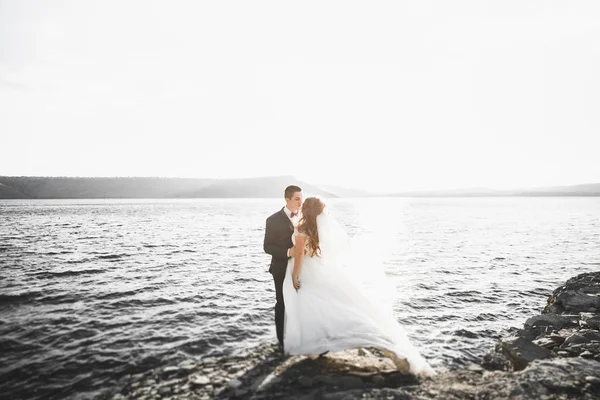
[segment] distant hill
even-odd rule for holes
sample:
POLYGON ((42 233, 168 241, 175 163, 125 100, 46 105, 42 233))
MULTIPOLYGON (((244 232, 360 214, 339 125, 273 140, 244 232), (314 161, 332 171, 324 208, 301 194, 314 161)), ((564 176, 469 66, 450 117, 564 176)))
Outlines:
POLYGON ((585 184, 569 186, 551 187, 547 187, 528 189, 520 190, 515 192, 515 196, 600 196, 600 182, 595 184, 585 184))
POLYGON ((210 184, 198 190, 187 193, 186 197, 199 198, 260 198, 283 197, 283 190, 289 185, 297 185, 301 187, 306 196, 314 195, 332 198, 333 197, 340 197, 335 194, 305 182, 300 181, 291 176, 277 176, 275 177, 269 177, 238 179, 233 179, 215 180, 210 184))
POLYGON ((25 195, 12 187, 8 186, 4 184, 0 183, 0 198, 3 199, 18 199, 27 198, 29 197, 25 195))
POLYGON ((511 190, 496 190, 484 188, 476 188, 436 191, 420 191, 380 194, 375 194, 360 190, 327 185, 315 185, 298 180, 292 176, 280 176, 240 179, 199 179, 177 178, 83 178, 61 177, 5 177, 0 177, 0 199, 38 199, 83 198, 281 198, 285 187, 293 183, 302 187, 306 196, 316 195, 328 198, 343 197, 369 197, 373 196, 394 197, 470 197, 561 196, 600 196, 600 184, 591 184, 511 190))
POLYGON ((543 187, 526 189, 504 190, 498 190, 483 188, 473 188, 449 190, 429 191, 419 191, 403 192, 384 195, 394 197, 550 197, 555 196, 559 197, 564 196, 600 196, 600 183, 594 184, 586 184, 569 186, 551 187, 543 187))
POLYGON ((242 179, 225 179, 221 180, 209 179, 159 178, 82 178, 60 177, 0 177, 0 199, 30 199, 89 198, 247 198, 282 197, 284 188, 292 183, 301 186, 307 195, 317 195, 325 197, 338 197, 337 195, 289 176, 242 179))

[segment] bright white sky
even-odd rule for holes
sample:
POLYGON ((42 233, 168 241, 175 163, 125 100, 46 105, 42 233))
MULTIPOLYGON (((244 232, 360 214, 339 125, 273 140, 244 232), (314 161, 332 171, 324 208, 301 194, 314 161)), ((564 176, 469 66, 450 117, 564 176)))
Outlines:
POLYGON ((0 175, 89 176, 152 176, 225 178, 292 174, 305 181, 379 190, 443 189, 480 186, 507 188, 600 182, 600 3, 596 1, 360 1, 132 1, 0 1, 0 175))

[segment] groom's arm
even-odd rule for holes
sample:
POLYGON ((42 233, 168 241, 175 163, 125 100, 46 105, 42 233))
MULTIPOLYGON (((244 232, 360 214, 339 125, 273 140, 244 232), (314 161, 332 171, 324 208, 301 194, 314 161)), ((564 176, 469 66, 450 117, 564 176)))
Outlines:
POLYGON ((287 253, 288 249, 286 246, 278 245, 277 242, 278 236, 276 227, 274 225, 272 220, 267 219, 265 233, 263 248, 266 253, 271 255, 275 258, 280 259, 287 259, 288 257, 287 253))

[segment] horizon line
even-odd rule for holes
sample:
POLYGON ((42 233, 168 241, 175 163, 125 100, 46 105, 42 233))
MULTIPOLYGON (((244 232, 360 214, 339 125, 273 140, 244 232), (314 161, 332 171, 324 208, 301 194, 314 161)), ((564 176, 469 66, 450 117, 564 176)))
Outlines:
POLYGON ((488 191, 503 192, 543 189, 550 189, 581 186, 588 185, 600 185, 600 182, 589 182, 573 184, 560 184, 548 186, 539 186, 517 187, 505 188, 501 189, 483 186, 456 187, 448 189, 408 189, 389 191, 384 191, 354 187, 342 186, 332 183, 312 183, 308 181, 300 179, 293 175, 289 174, 282 174, 280 175, 266 175, 250 177, 216 178, 186 177, 160 176, 92 176, 44 175, 0 175, 0 178, 59 178, 82 179, 162 179, 185 180, 227 181, 236 180, 249 180, 258 179, 281 178, 288 177, 311 185, 320 186, 332 186, 341 189, 366 192, 370 194, 386 195, 389 194, 406 194, 446 192, 467 191, 479 191, 484 190, 488 191))

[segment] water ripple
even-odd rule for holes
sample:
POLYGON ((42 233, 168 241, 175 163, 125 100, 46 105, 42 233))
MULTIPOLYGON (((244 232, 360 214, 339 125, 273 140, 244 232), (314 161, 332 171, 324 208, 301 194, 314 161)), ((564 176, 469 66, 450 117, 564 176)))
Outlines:
MULTIPOLYGON (((262 250, 265 218, 282 205, 278 200, 58 200, 0 201, 0 271, 0 351, 4 360, 0 367, 0 393, 9 398, 95 398, 125 375, 138 373, 163 364, 235 351, 275 337, 273 322, 274 286, 268 270, 269 258, 262 250)), ((331 211, 352 235, 371 234, 379 246, 376 253, 398 290, 394 312, 414 342, 435 367, 456 368, 477 360, 507 326, 518 326, 543 307, 551 290, 573 275, 599 268, 600 219, 589 217, 600 214, 600 203, 595 199, 338 199, 329 201, 331 211), (388 209, 395 209, 394 218, 389 217, 388 209)))

